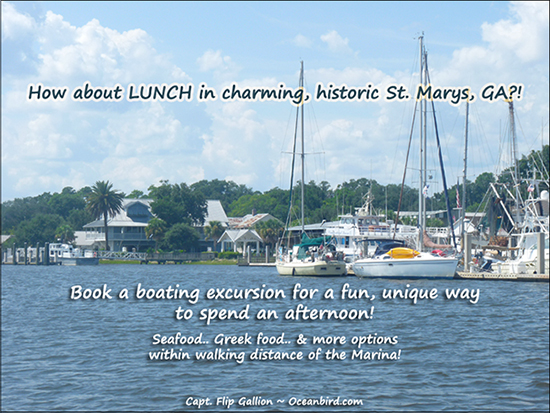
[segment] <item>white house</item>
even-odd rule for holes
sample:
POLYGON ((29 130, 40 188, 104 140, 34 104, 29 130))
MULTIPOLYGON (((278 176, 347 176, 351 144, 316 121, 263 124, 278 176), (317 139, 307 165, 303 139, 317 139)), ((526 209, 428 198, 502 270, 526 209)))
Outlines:
MULTIPOLYGON (((150 199, 123 199, 122 210, 114 217, 108 217, 108 234, 110 251, 144 251, 155 246, 155 241, 146 237, 145 229, 153 216, 150 204, 154 201, 150 199)), ((103 218, 84 225, 84 231, 75 232, 75 243, 78 247, 90 249, 105 248, 104 224, 103 218)), ((229 221, 220 200, 207 200, 207 213, 205 217, 204 227, 213 221, 219 221, 224 228, 229 227, 229 221)), ((214 243, 205 239, 203 234, 200 242, 200 249, 206 251, 214 243)), ((195 227, 202 235, 202 226, 195 227)))
MULTIPOLYGON (((123 199, 122 204, 122 209, 116 216, 108 218, 108 231, 109 249, 112 251, 144 251, 155 246, 155 241, 146 237, 145 230, 149 221, 153 216, 150 205, 153 200, 147 199, 123 199)), ((105 242, 104 223, 103 219, 100 219, 84 225, 85 235, 77 234, 76 246, 83 246, 89 248, 105 248, 105 242)))
POLYGON ((253 227, 255 225, 261 222, 266 222, 276 218, 267 213, 258 214, 254 211, 251 213, 241 218, 235 217, 228 218, 229 222, 229 227, 218 241, 221 246, 222 251, 229 251, 240 252, 245 254, 249 245, 258 253, 260 252, 260 245, 264 241, 253 227))
POLYGON ((240 252, 245 254, 249 245, 251 245, 256 252, 260 252, 260 244, 263 242, 262 239, 256 231, 251 229, 227 229, 217 242, 221 245, 221 251, 229 251, 240 252))

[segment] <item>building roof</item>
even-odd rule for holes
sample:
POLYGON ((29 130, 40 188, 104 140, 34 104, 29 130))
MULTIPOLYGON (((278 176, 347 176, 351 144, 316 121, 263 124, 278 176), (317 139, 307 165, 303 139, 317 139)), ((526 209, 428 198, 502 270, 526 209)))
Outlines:
MULTIPOLYGON (((123 209, 114 217, 109 217, 108 222, 108 227, 146 227, 149 221, 153 216, 151 208, 152 199, 126 199, 123 199, 123 209)), ((207 200, 207 212, 204 225, 208 225, 212 221, 219 221, 225 227, 229 227, 229 220, 219 200, 207 200)), ((103 219, 99 219, 84 225, 84 228, 103 228, 104 224, 103 219)))
POLYGON ((262 214, 249 214, 241 218, 233 217, 229 218, 229 223, 231 228, 237 229, 241 229, 250 228, 259 222, 268 221, 272 219, 277 219, 271 215, 267 213, 262 214))
POLYGON ((255 230, 247 229, 227 229, 217 242, 220 243, 225 240, 229 240, 233 242, 254 241, 263 242, 262 238, 259 235, 255 230))
MULTIPOLYGON (((122 209, 116 216, 108 218, 108 227, 146 227, 149 221, 153 216, 150 205, 152 201, 151 199, 130 199, 126 198, 122 200, 122 209)), ((99 219, 85 225, 83 228, 94 228, 103 227, 104 225, 103 219, 99 219)))
MULTIPOLYGON (((339 221, 333 221, 329 222, 324 222, 304 225, 304 230, 307 231, 322 231, 330 227, 338 226, 339 225, 339 221)), ((297 225, 299 226, 290 227, 289 226, 288 231, 301 231, 302 227, 301 225, 297 225)))
POLYGON ((229 220, 220 201, 218 200, 207 200, 207 213, 205 219, 204 226, 208 225, 211 221, 217 221, 221 222, 222 226, 226 227, 229 226, 229 220))

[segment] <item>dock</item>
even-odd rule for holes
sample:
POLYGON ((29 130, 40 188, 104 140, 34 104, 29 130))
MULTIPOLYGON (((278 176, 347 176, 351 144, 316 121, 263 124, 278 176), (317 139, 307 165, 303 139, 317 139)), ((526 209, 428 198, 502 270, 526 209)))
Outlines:
POLYGON ((457 272, 454 278, 457 279, 472 279, 481 280, 516 281, 539 282, 549 282, 549 274, 531 274, 527 273, 523 274, 490 273, 486 272, 481 273, 457 272))
POLYGON ((276 259, 274 256, 264 255, 252 255, 248 254, 245 256, 238 257, 237 266, 256 267, 276 267, 276 259))
POLYGON ((238 263, 239 266, 256 267, 276 267, 276 263, 238 263))

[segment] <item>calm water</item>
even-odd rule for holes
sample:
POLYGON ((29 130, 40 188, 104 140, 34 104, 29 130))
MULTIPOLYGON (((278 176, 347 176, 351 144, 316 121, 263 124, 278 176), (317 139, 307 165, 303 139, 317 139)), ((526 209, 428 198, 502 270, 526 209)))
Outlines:
POLYGON ((360 279, 353 277, 323 279, 279 277, 274 268, 240 268, 236 266, 114 265, 90 267, 2 267, 2 410, 197 410, 193 404, 209 400, 212 406, 202 406, 200 411, 225 408, 215 400, 224 397, 235 401, 229 411, 368 410, 549 410, 549 283, 532 283, 444 280, 393 281, 360 279), (284 320, 285 313, 301 304, 311 309, 336 309, 342 316, 373 307, 371 319, 284 320), (208 288, 283 290, 286 298, 257 300, 207 300, 205 294, 208 288), (196 305, 186 300, 137 300, 134 293, 139 282, 147 289, 175 288, 200 291, 196 305), (397 344, 361 345, 363 351, 393 354, 398 360, 351 360, 352 352, 359 347, 351 343, 353 338, 369 336, 397 337, 397 344), (438 298, 412 303, 410 299, 383 300, 382 290, 405 289, 437 289, 438 298), (69 295, 72 285, 99 289, 106 283, 111 290, 112 300, 70 300, 69 295), (302 351, 306 360, 252 361, 247 358, 257 348, 288 353, 302 351), (233 309, 240 314, 249 305, 248 320, 214 320, 208 325, 199 318, 201 311, 233 309), (153 345, 153 334, 170 336, 178 332, 185 336, 201 337, 210 344, 190 345, 153 345), (323 408, 292 405, 292 399, 335 400, 339 397, 363 402, 357 407, 331 406, 323 408), (245 361, 196 360, 195 351, 213 351, 217 348, 237 354, 244 351, 245 361), (190 360, 151 361, 148 354, 163 348, 190 353, 190 360), (479 293, 478 303, 444 298, 445 288, 479 293), (340 291, 346 282, 353 289, 365 290, 376 299, 340 299, 340 291), (214 339, 219 334, 243 336, 248 332, 251 342, 215 346, 214 339), (346 336, 345 344, 312 344, 313 336, 346 336), (285 344, 257 345, 255 340, 261 331, 266 336, 284 336, 285 344), (299 283, 304 289, 318 289, 311 299, 291 299, 294 286, 299 283), (237 406, 241 397, 274 403, 270 406, 237 406), (347 356, 344 360, 324 360, 324 352, 333 348, 347 356), (255 320, 260 309, 275 310, 279 319, 255 320), (175 311, 179 307, 194 311, 190 320, 176 320, 175 311), (307 360, 308 354, 321 347, 320 360, 307 360), (129 288, 128 300, 116 298, 122 288, 129 288), (301 333, 309 340, 302 346, 295 342, 301 333), (324 291, 334 289, 334 299, 323 298, 324 291))

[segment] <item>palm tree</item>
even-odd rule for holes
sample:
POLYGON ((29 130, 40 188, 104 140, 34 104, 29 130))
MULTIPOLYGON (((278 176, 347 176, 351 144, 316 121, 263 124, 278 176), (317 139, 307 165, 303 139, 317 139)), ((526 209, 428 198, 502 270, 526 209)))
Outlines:
POLYGON ((255 224, 254 228, 258 233, 264 242, 266 244, 275 245, 282 234, 284 229, 282 222, 277 219, 269 219, 271 220, 260 222, 255 224))
POLYGON ((163 220, 155 217, 150 220, 145 230, 147 238, 153 238, 155 241, 155 249, 156 251, 158 242, 163 236, 166 231, 167 227, 167 223, 163 220))
POLYGON ((214 242, 214 251, 218 250, 217 249, 217 241, 225 231, 225 229, 220 221, 210 221, 208 225, 204 227, 204 233, 206 238, 208 239, 212 239, 214 242))
POLYGON ((107 252, 109 250, 108 237, 108 216, 114 217, 122 208, 123 194, 116 190, 112 189, 112 184, 107 181, 97 181, 94 186, 91 187, 92 191, 87 198, 87 208, 95 219, 100 219, 103 215, 106 248, 107 252))
POLYGON ((57 228, 55 232, 56 232, 55 237, 58 239, 60 239, 62 243, 69 243, 75 239, 75 235, 73 230, 71 226, 67 224, 62 224, 57 228))

